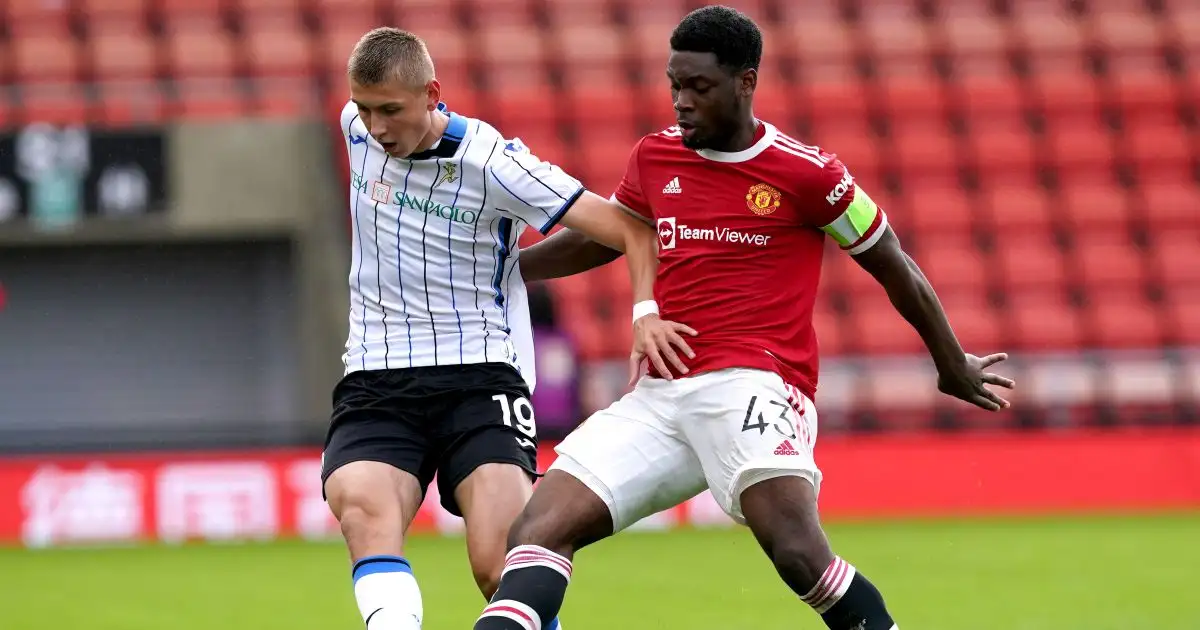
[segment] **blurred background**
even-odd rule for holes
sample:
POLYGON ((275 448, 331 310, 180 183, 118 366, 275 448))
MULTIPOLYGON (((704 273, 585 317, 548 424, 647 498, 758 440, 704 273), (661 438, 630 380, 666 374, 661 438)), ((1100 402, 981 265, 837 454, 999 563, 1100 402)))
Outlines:
MULTIPOLYGON (((827 252, 815 322, 822 349, 818 462, 827 474, 821 505, 829 518, 873 523, 834 532, 879 568, 922 627, 1187 627, 1174 576, 1193 567, 1200 503, 1200 3, 1185 0, 729 0, 759 23, 765 40, 755 112, 795 137, 837 153, 876 200, 937 290, 964 347, 972 353, 1010 352, 1001 370, 1019 382, 1012 411, 991 415, 940 396, 920 341, 869 276, 833 246, 827 252), (1102 575, 1123 558, 1095 554, 1132 538, 1167 545, 1130 608, 1061 609, 1046 583, 1019 594, 1035 608, 1023 618, 984 593, 1006 588, 1006 575, 1096 565, 1102 575), (1020 521, 1020 526, 958 526, 956 518, 1125 513, 1124 520, 1020 521), (1079 554, 1060 565, 1023 564, 1013 546, 1058 553, 1074 544, 1079 554), (979 603, 949 612, 919 606, 931 587, 979 603), (926 565, 916 576, 896 548, 919 549, 926 565), (962 562, 984 562, 990 569, 957 581, 962 562), (1145 616, 1155 596, 1180 617, 1145 616), (941 519, 926 525, 883 525, 899 518, 941 519), (1166 509, 1187 517, 1133 517, 1166 509)), ((347 98, 345 62, 357 38, 376 25, 398 25, 426 38, 451 110, 488 120, 605 195, 614 189, 635 140, 674 122, 665 68, 670 31, 697 2, 673 0, 0 0, 0 544, 33 547, 154 540, 337 540, 317 483, 319 451, 345 339, 349 253, 346 155, 335 117, 347 98)), ((531 286, 540 380, 534 400, 548 464, 553 441, 624 393, 631 303, 625 264, 620 261, 584 275, 531 286)), ((185 556, 95 556, 96 571, 194 561, 188 572, 230 602, 238 575, 315 576, 337 591, 324 622, 357 626, 337 547, 280 542, 247 556, 214 549, 185 556)), ((681 530, 651 544, 634 536, 611 552, 676 566, 730 541, 759 581, 749 597, 769 609, 787 597, 743 535, 705 529, 729 524, 704 496, 638 526, 681 530)), ((141 628, 156 616, 95 618, 96 608, 138 609, 138 601, 101 589, 95 606, 45 599, 82 628, 141 628)), ((470 622, 476 599, 455 542, 430 597, 470 622)), ((750 622, 722 608, 692 612, 703 627, 791 627, 791 607, 750 622)), ((603 598, 634 596, 608 587, 574 600, 582 628, 618 623, 603 598)), ((13 586, 26 608, 0 609, 0 626, 35 627, 40 594, 13 586)), ((427 501, 415 529, 451 535, 462 525, 427 501)), ((8 553, 0 562, 25 571, 58 571, 57 556, 8 553)), ((240 624, 251 614, 231 605, 222 612, 197 607, 194 619, 240 624)), ((681 607, 724 597, 675 585, 681 607)), ((286 588, 275 603, 290 611, 302 588, 286 588)), ((430 537, 421 549, 442 564, 442 541, 430 537)), ((270 615, 254 620, 255 627, 296 627, 270 615)), ((667 614, 647 602, 641 618, 667 614)))

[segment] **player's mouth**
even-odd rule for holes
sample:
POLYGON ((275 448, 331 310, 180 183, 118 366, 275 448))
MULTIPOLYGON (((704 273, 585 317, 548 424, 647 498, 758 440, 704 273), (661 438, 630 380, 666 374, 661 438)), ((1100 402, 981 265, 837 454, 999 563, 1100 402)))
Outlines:
POLYGON ((696 127, 693 123, 682 121, 678 121, 678 125, 681 131, 682 136, 685 140, 691 138, 696 133, 696 127))
POLYGON ((394 154, 398 143, 392 142, 380 142, 381 147, 389 154, 394 154))

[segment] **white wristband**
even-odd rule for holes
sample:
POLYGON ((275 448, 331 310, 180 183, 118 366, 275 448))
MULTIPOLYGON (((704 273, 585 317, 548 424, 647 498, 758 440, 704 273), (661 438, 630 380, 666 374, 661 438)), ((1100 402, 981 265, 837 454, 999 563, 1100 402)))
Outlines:
POLYGON ((657 303, 653 300, 647 300, 636 303, 633 307, 633 320, 634 322, 643 317, 652 314, 659 314, 659 309, 657 303))

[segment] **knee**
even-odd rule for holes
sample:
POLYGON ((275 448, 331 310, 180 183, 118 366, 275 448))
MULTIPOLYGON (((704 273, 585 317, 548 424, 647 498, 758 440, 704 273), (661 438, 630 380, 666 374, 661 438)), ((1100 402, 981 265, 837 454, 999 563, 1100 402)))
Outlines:
POLYGON ((769 552, 770 558, 781 578, 799 594, 804 594, 817 584, 823 573, 833 559, 833 555, 825 539, 799 535, 787 535, 773 543, 769 552))
POLYGON ((402 531, 403 526, 400 506, 393 501, 386 500, 387 493, 371 492, 369 488, 357 486, 342 487, 330 497, 330 505, 339 523, 342 534, 345 540, 353 545, 357 543, 371 545, 373 541, 385 538, 390 539, 402 531))
POLYGON ((501 562, 489 564, 488 566, 472 566, 473 577, 481 593, 489 600, 495 593, 499 586, 503 565, 503 558, 501 562))

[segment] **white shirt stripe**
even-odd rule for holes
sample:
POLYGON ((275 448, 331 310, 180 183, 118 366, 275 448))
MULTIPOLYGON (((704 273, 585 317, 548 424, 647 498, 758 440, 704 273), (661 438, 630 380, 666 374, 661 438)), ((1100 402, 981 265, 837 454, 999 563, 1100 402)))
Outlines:
POLYGON ((343 360, 346 372, 426 366, 500 362, 515 365, 532 389, 536 383, 527 296, 519 268, 518 238, 527 224, 548 232, 584 189, 581 184, 560 169, 533 156, 518 139, 509 140, 485 122, 452 114, 446 134, 430 152, 404 160, 387 156, 365 128, 353 103, 347 103, 340 115, 351 167, 352 262, 350 274, 350 328, 343 360))

